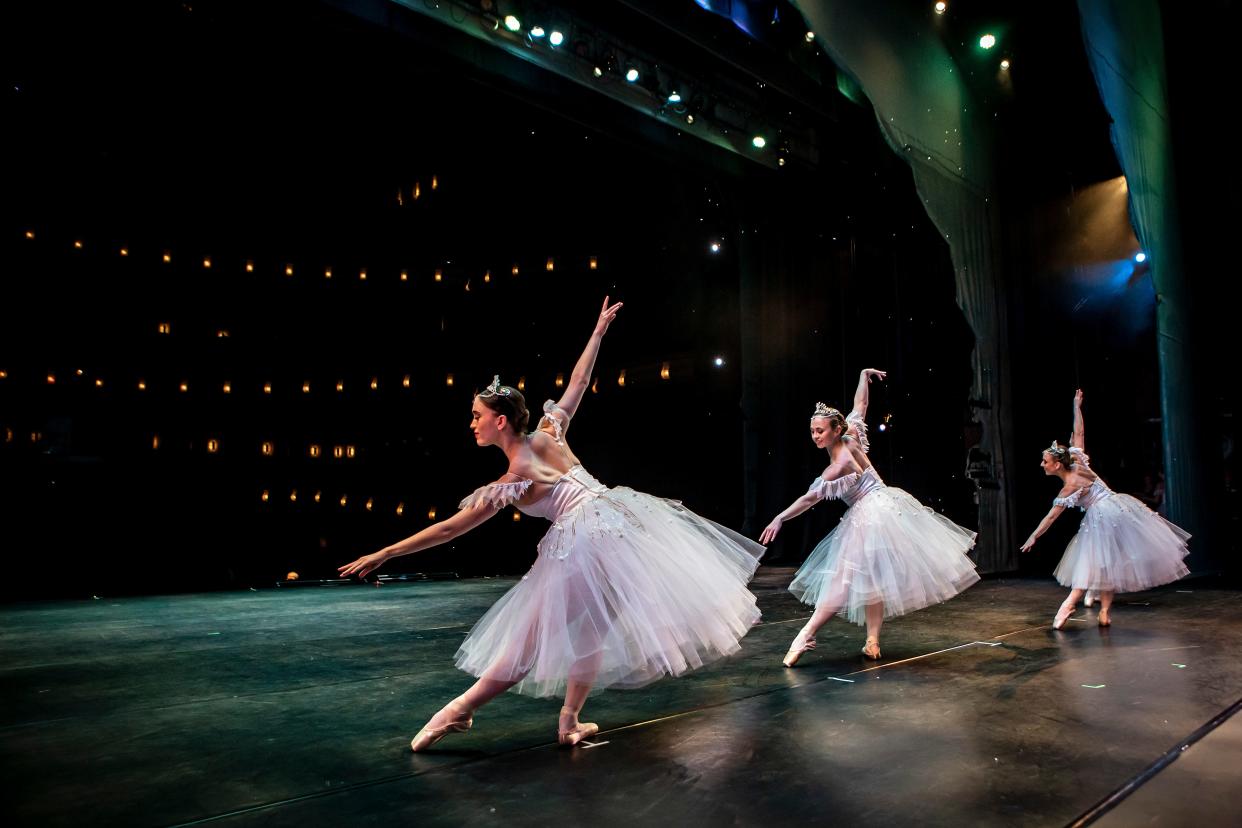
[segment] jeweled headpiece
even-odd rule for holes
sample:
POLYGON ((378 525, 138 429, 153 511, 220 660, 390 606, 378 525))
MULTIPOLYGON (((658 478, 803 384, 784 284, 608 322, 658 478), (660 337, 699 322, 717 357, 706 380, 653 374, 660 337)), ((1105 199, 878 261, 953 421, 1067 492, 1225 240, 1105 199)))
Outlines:
POLYGON ((477 395, 482 398, 489 398, 495 396, 509 397, 512 392, 511 388, 501 385, 499 376, 495 375, 491 384, 477 395))
POLYGON ((821 417, 830 418, 834 416, 841 417, 840 411, 821 402, 816 402, 815 409, 811 419, 821 417))

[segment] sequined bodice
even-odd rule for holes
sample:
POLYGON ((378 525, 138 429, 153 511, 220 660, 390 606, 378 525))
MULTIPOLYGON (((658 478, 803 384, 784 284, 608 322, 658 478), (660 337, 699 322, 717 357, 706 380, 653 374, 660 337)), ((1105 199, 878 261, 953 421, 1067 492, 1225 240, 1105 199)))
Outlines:
POLYGON ((527 505, 516 504, 518 509, 527 515, 545 518, 554 522, 559 518, 607 491, 607 487, 602 484, 580 465, 574 465, 553 485, 551 491, 535 503, 527 505))
POLYGON ((855 483, 841 498, 848 506, 852 506, 874 490, 885 487, 886 485, 876 470, 874 466, 870 466, 859 475, 855 483))

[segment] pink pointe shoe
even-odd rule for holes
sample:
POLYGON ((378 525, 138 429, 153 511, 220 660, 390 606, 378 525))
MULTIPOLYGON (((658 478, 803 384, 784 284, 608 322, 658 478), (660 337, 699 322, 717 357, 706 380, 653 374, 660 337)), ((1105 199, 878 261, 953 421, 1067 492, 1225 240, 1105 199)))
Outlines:
MULTIPOLYGON (((578 722, 574 727, 567 730, 558 728, 558 744, 571 747, 599 733, 599 726, 595 723, 584 723, 578 722)), ((576 720, 577 714, 568 708, 562 707, 561 712, 562 717, 570 714, 576 720)))
POLYGON ((790 668, 794 667, 805 652, 815 649, 816 643, 814 637, 808 634, 805 626, 798 634, 793 641, 782 662, 785 667, 790 668))
POLYGON ((881 654, 878 638, 867 638, 865 643, 861 651, 864 656, 872 660, 880 660, 881 654))
MULTIPOLYGON (((455 719, 438 728, 432 728, 426 726, 418 732, 411 742, 411 750, 416 753, 424 751, 433 746, 450 733, 454 732, 463 733, 469 730, 472 726, 472 713, 466 712, 455 719)), ((461 709, 450 704, 445 707, 450 708, 456 713, 461 709)))
POLYGON ((1061 606, 1054 618, 1052 625, 1053 630, 1061 630, 1074 611, 1075 605, 1067 599, 1061 606))

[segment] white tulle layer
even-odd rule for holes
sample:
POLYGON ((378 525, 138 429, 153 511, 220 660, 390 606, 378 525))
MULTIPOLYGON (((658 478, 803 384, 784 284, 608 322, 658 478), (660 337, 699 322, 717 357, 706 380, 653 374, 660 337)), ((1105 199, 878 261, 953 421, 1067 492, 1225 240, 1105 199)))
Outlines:
POLYGON ((755 542, 699 516, 678 503, 615 487, 559 517, 539 545, 540 556, 530 571, 479 620, 457 653, 456 666, 474 675, 504 681, 520 681, 514 691, 538 697, 562 695, 567 681, 590 682, 597 688, 642 686, 666 675, 676 676, 738 650, 740 640, 761 617, 754 597, 746 587, 765 549, 755 542))
POLYGON ((865 625, 865 607, 882 601, 885 618, 902 615, 948 599, 980 580, 966 553, 973 547, 976 535, 923 505, 902 489, 890 486, 874 490, 846 511, 839 525, 815 547, 790 584, 789 591, 811 606, 839 605, 839 613, 853 623, 865 625))
POLYGON ((1101 591, 1135 592, 1177 580, 1190 573, 1182 560, 1188 553, 1187 544, 1190 534, 1166 520, 1132 496, 1115 493, 1094 503, 1084 514, 1078 532, 1070 542, 1054 574, 1063 586, 1101 591))

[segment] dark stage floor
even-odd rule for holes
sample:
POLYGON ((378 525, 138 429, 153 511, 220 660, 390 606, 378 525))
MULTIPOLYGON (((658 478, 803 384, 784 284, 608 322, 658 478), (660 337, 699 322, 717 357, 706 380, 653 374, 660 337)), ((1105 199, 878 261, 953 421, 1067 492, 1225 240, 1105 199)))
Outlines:
POLYGON ((1119 601, 1111 630, 1097 628, 1093 611, 1082 611, 1063 633, 1048 627, 1064 591, 1047 581, 988 581, 949 603, 888 623, 879 666, 861 660, 862 630, 836 620, 819 636, 819 649, 794 670, 782 669, 779 658, 807 612, 779 587, 792 573, 765 568, 756 587, 766 616, 738 656, 678 680, 666 680, 640 691, 602 693, 584 711, 604 728, 595 748, 568 750, 553 745, 558 702, 505 696, 479 713, 471 734, 445 740, 432 754, 412 755, 407 743, 426 718, 469 683, 450 658, 471 623, 512 583, 507 580, 472 580, 20 605, 0 608, 5 811, 31 825, 150 825, 216 822, 227 825, 683 824, 772 826, 785 824, 1060 825, 1071 823, 1128 782, 1143 783, 1100 821, 1108 825, 1238 825, 1234 792, 1242 765, 1242 716, 1226 720, 1156 774, 1143 772, 1242 697, 1242 593, 1191 582, 1119 601))

